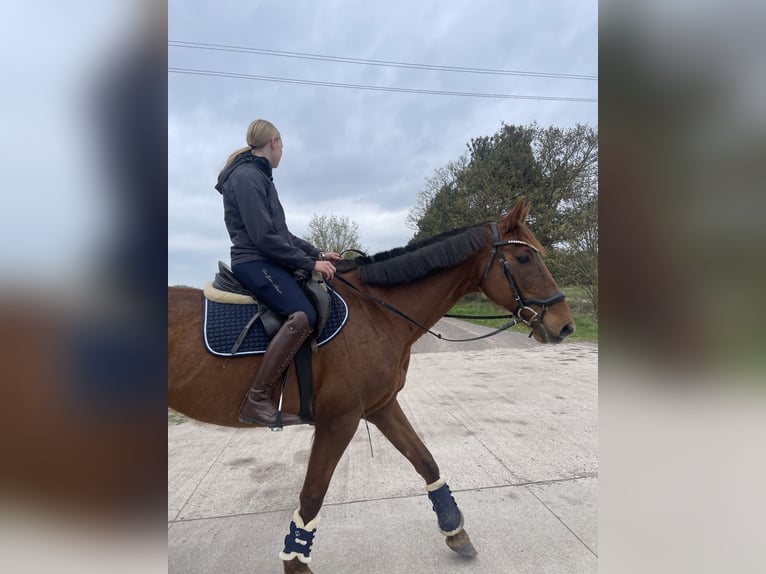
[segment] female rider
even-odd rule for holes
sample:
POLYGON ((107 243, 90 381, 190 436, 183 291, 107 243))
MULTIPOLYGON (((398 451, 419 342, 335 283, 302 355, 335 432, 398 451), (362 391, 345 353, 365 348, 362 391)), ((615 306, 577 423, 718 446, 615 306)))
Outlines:
MULTIPOLYGON (((276 423, 276 409, 271 401, 271 392, 298 350, 315 328, 317 319, 315 309, 290 273, 298 269, 321 273, 325 279, 331 279, 335 272, 334 262, 341 256, 333 252, 325 253, 292 233, 287 228, 284 211, 273 182, 272 171, 278 167, 284 151, 280 132, 269 122, 260 118, 249 125, 246 135, 247 146, 232 153, 220 173, 215 187, 223 196, 225 223, 231 239, 231 268, 236 278, 267 306, 287 319, 271 341, 261 364, 240 408, 239 421, 270 426, 276 423)), ((299 417, 284 412, 281 419, 284 425, 301 423, 299 417)))

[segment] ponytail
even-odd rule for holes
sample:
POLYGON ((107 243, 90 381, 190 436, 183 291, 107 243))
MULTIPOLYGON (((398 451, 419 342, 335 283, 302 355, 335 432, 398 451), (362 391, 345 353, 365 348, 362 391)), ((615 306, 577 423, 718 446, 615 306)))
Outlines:
POLYGON ((226 170, 226 169, 234 160, 238 156, 243 153, 252 149, 249 145, 248 147, 241 148, 232 153, 228 158, 225 163, 222 169, 221 168, 221 173, 226 170))
POLYGON ((280 137, 280 133, 275 126, 266 120, 258 119, 249 124, 246 134, 246 140, 247 146, 239 149, 234 152, 229 156, 220 172, 225 171, 228 166, 233 162, 236 157, 245 152, 252 150, 261 148, 270 142, 273 138, 280 137))

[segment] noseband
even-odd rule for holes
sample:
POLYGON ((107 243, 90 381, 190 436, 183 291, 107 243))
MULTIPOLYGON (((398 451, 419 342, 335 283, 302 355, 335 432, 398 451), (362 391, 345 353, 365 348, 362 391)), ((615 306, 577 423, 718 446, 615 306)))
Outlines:
POLYGON ((513 316, 519 321, 525 323, 532 329, 531 336, 536 326, 541 323, 548 307, 565 299, 565 293, 559 290, 552 296, 544 300, 534 299, 524 299, 511 267, 503 254, 502 247, 513 244, 525 245, 539 255, 539 250, 531 244, 521 240, 501 240, 496 223, 492 222, 490 226, 493 237, 493 247, 483 274, 479 282, 479 287, 484 282, 496 257, 513 293, 518 308, 513 312, 513 316), (531 317, 527 320, 520 314, 525 310, 531 312, 531 317), (528 305, 538 305, 541 309, 540 315, 528 305))

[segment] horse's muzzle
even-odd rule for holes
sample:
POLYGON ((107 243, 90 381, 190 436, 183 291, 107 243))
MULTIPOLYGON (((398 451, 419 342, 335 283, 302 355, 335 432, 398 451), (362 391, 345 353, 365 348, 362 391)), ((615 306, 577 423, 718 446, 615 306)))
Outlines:
POLYGON ((571 323, 566 323, 557 334, 551 332, 545 324, 541 322, 537 322, 530 333, 530 337, 534 336, 537 341, 543 343, 552 343, 554 344, 561 343, 564 339, 575 331, 575 326, 571 323))
POLYGON ((574 333, 575 329, 574 325, 570 324, 572 323, 567 323, 561 330, 559 336, 562 340, 568 336, 574 333))

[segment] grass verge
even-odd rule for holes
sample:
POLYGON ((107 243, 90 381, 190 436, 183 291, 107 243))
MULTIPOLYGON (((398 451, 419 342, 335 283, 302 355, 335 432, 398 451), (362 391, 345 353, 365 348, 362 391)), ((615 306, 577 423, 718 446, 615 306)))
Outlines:
POLYGON ((168 424, 178 425, 186 422, 190 419, 184 415, 172 409, 168 408, 168 424))

